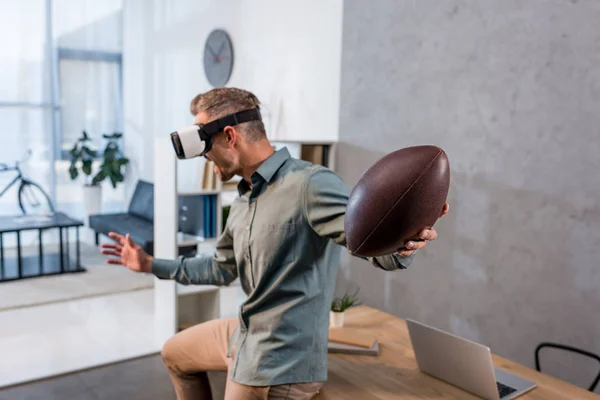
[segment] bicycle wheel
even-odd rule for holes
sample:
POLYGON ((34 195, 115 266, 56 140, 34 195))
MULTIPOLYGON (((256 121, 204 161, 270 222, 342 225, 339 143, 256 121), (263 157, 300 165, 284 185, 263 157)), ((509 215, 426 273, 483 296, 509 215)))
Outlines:
POLYGON ((48 195, 41 187, 41 186, 34 182, 26 180, 22 180, 18 194, 18 199, 19 205, 24 215, 44 215, 53 214, 55 211, 54 206, 48 195))

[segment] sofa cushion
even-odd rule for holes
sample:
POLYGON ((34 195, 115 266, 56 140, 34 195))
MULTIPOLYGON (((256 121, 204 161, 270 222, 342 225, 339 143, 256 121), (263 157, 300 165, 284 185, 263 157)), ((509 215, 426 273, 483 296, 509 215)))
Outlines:
POLYGON ((99 233, 102 233, 106 235, 110 232, 115 232, 124 235, 129 233, 133 241, 141 246, 146 251, 151 253, 153 248, 153 242, 154 234, 152 221, 148 221, 144 219, 125 213, 119 213, 117 214, 111 214, 91 215, 89 218, 89 227, 99 233))
POLYGON ((129 214, 142 218, 149 221, 153 221, 154 211, 154 185, 148 181, 139 180, 136 185, 129 207, 129 214))

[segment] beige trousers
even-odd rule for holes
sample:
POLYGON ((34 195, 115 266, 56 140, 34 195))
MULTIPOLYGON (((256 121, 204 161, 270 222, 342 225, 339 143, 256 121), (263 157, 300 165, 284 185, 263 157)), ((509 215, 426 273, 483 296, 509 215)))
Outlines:
MULTIPOLYGON (((212 396, 206 371, 228 371, 233 361, 232 357, 227 357, 228 343, 238 323, 237 318, 212 320, 192 327, 179 332, 166 342, 162 351, 162 356, 168 370, 176 392, 178 400, 210 400, 212 396)), ((306 400, 313 398, 319 391, 323 383, 318 382, 260 387, 253 387, 242 385, 227 379, 225 394, 225 400, 269 400, 273 399, 306 400)), ((234 350, 231 355, 235 357, 234 350)))

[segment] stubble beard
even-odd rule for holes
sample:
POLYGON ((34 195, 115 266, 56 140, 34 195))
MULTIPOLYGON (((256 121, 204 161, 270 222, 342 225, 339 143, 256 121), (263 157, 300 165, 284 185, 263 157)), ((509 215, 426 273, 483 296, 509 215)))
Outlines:
POLYGON ((225 171, 219 167, 215 165, 214 167, 214 171, 217 176, 221 182, 225 182, 230 180, 233 176, 234 175, 233 173, 229 171, 225 171))

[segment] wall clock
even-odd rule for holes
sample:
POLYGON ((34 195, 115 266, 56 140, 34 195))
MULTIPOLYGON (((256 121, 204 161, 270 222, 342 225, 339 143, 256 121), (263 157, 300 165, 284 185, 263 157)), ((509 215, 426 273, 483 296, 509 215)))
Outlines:
POLYGON ((233 66, 233 49, 230 37, 223 29, 214 29, 209 35, 205 43, 204 56, 204 67, 206 76, 210 84, 214 87, 222 87, 229 81, 233 66))

